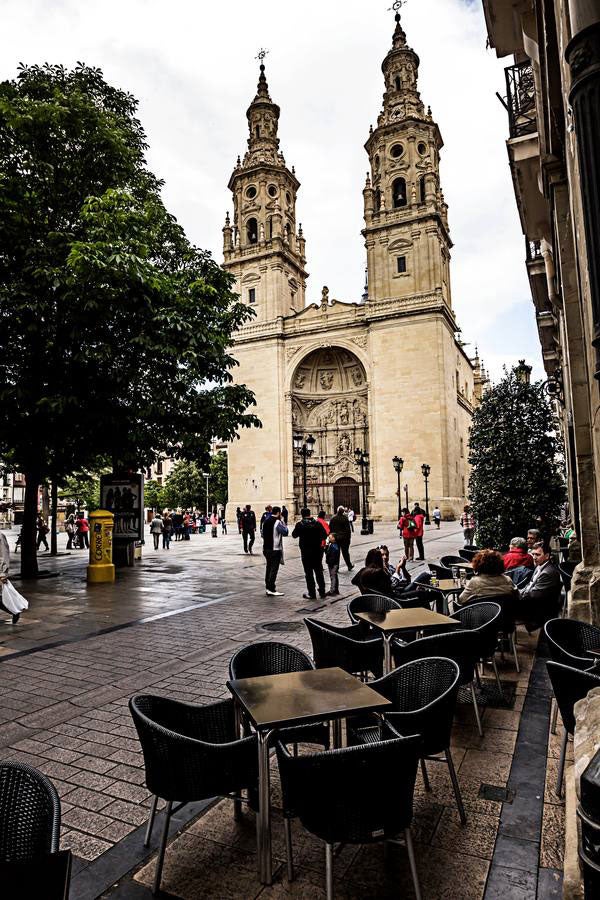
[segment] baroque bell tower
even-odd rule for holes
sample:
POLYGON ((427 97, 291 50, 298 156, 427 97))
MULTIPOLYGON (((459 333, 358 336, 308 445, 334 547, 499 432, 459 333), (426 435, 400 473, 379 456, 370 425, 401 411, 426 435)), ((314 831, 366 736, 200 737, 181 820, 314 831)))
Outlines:
POLYGON ((385 85, 382 109, 365 145, 371 165, 363 192, 365 226, 363 230, 367 252, 369 300, 399 299, 437 292, 451 309, 449 266, 451 242, 448 229, 447 208, 440 185, 438 157, 443 144, 438 125, 433 121, 430 108, 426 112, 417 87, 419 57, 407 43, 398 12, 396 12, 392 47, 382 63, 385 85))
POLYGON ((265 51, 260 51, 260 73, 256 95, 247 111, 249 131, 248 148, 242 161, 239 156, 228 185, 233 195, 234 211, 232 220, 227 212, 223 233, 224 267, 236 277, 236 290, 243 301, 256 311, 256 322, 270 322, 305 308, 305 242, 301 225, 296 227, 296 198, 300 184, 293 169, 288 169, 279 147, 278 126, 280 109, 271 99, 265 73, 264 59, 265 51))

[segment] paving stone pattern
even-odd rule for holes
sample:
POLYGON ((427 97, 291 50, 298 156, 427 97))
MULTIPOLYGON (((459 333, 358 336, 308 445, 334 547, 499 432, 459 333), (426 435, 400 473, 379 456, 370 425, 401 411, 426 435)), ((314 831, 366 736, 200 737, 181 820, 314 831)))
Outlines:
MULTIPOLYGON (((50 776, 60 793, 63 813, 62 846, 71 848, 76 857, 72 897, 97 897, 126 873, 142 854, 140 834, 149 810, 140 747, 126 706, 130 695, 143 689, 199 704, 229 695, 225 686, 229 657, 241 645, 254 640, 280 639, 310 650, 305 630, 269 635, 260 626, 271 621, 300 621, 308 608, 319 607, 317 615, 334 622, 346 623, 345 601, 354 594, 348 573, 341 574, 342 601, 311 604, 302 598, 304 583, 295 542, 287 541, 286 564, 278 577, 284 598, 266 598, 262 555, 244 556, 237 533, 215 540, 206 535, 174 545, 169 553, 146 549, 143 564, 120 572, 116 585, 86 587, 84 555, 61 556, 43 564, 61 575, 38 582, 15 582, 30 600, 31 608, 16 628, 0 621, 0 639, 3 692, 0 701, 0 758, 27 761, 50 776)), ((460 826, 445 765, 429 764, 432 793, 426 794, 419 776, 416 795, 415 840, 425 897, 483 898, 503 804, 478 797, 482 782, 506 787, 511 769, 514 746, 534 655, 534 641, 521 637, 522 674, 518 679, 508 658, 500 673, 504 681, 517 681, 515 709, 487 709, 484 714, 485 737, 479 740, 469 705, 459 710, 453 738, 454 754, 469 820, 467 827, 460 826)), ((263 889, 257 883, 253 815, 234 827, 230 810, 223 802, 188 827, 184 810, 174 826, 183 830, 166 852, 165 889, 178 897, 318 897, 323 894, 322 855, 312 838, 296 828, 298 879, 289 886, 284 876, 281 823, 274 822, 276 877, 273 887, 263 889)), ((393 849, 388 865, 383 864, 382 847, 347 848, 336 862, 337 897, 380 896, 412 894, 404 849, 393 849)), ((543 814, 542 864, 550 875, 559 868, 561 806, 554 797, 543 814)), ((395 527, 378 525, 375 537, 354 536, 353 554, 358 565, 375 542, 389 543, 393 558, 401 552, 395 527)), ((458 527, 450 523, 426 536, 429 559, 455 551, 461 542, 458 527)), ((128 875, 114 891, 121 897, 149 896, 153 860, 132 879, 128 875)), ((559 752, 551 740, 548 753, 559 752)))

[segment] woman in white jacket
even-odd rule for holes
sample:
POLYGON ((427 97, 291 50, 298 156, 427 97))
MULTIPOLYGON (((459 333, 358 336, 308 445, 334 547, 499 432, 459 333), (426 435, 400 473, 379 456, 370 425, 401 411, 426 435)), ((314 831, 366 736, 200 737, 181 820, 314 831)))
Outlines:
POLYGON ((0 531, 0 607, 12 615, 12 624, 15 624, 19 621, 20 613, 13 613, 2 604, 1 599, 2 590, 4 586, 8 581, 10 565, 10 551, 7 539, 4 533, 0 531))

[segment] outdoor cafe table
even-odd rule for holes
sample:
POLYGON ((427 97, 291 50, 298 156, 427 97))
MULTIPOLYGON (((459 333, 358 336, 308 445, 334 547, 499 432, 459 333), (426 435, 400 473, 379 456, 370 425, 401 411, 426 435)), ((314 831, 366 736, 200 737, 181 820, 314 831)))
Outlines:
POLYGON ((391 670, 391 639, 393 635, 407 631, 425 631, 445 626, 461 625, 460 621, 428 609, 420 608, 410 608, 408 609, 394 609, 384 612, 375 612, 371 611, 357 612, 356 616, 381 631, 384 642, 384 670, 387 675, 391 670))
POLYGON ((271 884, 272 878, 270 807, 269 741, 275 729, 328 720, 335 722, 355 713, 382 710, 392 704, 370 687, 340 668, 334 667, 289 673, 232 680, 226 683, 236 702, 244 711, 258 734, 259 810, 257 821, 257 848, 260 878, 263 884, 271 884))

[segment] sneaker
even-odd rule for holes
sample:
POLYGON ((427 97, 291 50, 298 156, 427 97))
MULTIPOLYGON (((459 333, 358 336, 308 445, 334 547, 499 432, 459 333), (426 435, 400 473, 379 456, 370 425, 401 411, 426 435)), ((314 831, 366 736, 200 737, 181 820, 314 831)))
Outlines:
POLYGON ((303 598, 305 599, 314 600, 312 601, 316 600, 316 596, 309 595, 308 593, 303 593, 303 598))
POLYGON ((284 596, 283 592, 274 591, 268 590, 266 590, 266 595, 271 596, 284 596))

